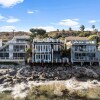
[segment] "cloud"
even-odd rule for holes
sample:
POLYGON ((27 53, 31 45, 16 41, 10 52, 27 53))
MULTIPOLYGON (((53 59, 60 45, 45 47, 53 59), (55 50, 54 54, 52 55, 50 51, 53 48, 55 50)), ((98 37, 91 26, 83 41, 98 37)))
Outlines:
POLYGON ((90 20, 89 23, 95 23, 100 22, 100 20, 90 20))
POLYGON ((28 10, 27 13, 29 14, 33 14, 34 12, 30 10, 28 10))
POLYGON ((29 14, 38 13, 40 11, 38 10, 32 10, 34 11, 30 10, 27 10, 28 15, 29 14))
POLYGON ((15 29, 17 28, 15 26, 1 26, 0 29, 1 32, 6 31, 13 31, 11 30, 15 29))
POLYGON ((14 23, 19 21, 21 21, 17 18, 9 17, 11 18, 8 18, 6 22, 9 23, 14 23))
POLYGON ((79 26, 79 22, 77 21, 80 19, 67 19, 63 20, 62 19, 59 23, 58 21, 58 25, 66 26, 73 27, 78 27, 79 26))
POLYGON ((0 5, 2 5, 4 7, 11 7, 19 3, 21 3, 25 0, 0 0, 0 5))
POLYGON ((85 31, 93 31, 93 29, 91 28, 87 28, 89 27, 85 28, 85 31))
POLYGON ((57 30, 55 27, 51 26, 39 26, 37 27, 32 27, 35 28, 41 29, 39 28, 44 29, 48 32, 57 30))
POLYGON ((4 20, 6 18, 4 16, 0 15, 0 20, 4 20))
POLYGON ((96 20, 90 20, 89 23, 96 23, 98 21, 96 20))

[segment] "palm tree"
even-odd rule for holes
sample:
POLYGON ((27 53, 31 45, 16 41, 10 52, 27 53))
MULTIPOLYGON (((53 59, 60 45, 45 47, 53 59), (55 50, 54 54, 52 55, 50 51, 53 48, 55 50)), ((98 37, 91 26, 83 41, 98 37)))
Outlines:
POLYGON ((85 28, 85 27, 86 26, 82 25, 81 24, 80 29, 83 33, 85 28))
POLYGON ((69 27, 69 31, 72 31, 72 29, 73 28, 69 27))
POLYGON ((32 59, 32 44, 34 36, 35 35, 30 35, 30 38, 28 42, 29 46, 26 51, 26 59, 30 60, 29 61, 28 63, 29 63, 31 70, 33 68, 32 59))
POLYGON ((92 25, 92 28, 94 32, 95 26, 96 25, 92 25))

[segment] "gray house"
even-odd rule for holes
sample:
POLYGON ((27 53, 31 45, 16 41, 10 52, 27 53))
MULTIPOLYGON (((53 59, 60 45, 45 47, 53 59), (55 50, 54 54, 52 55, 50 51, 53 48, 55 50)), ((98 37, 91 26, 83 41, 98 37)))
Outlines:
POLYGON ((71 62, 74 63, 80 63, 82 65, 85 63, 89 63, 91 65, 95 63, 99 63, 99 56, 97 55, 100 55, 100 53, 98 51, 96 41, 82 40, 78 41, 77 39, 76 41, 72 41, 71 52, 71 62))

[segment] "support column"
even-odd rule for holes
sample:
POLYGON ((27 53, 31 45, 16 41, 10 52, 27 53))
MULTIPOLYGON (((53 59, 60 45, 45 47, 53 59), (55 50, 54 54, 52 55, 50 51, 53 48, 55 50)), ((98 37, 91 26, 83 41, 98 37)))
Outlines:
POLYGON ((83 62, 81 62, 81 67, 83 64, 83 62))
POLYGON ((99 61, 99 65, 100 67, 100 63, 99 61))
POLYGON ((90 63, 90 67, 92 65, 91 61, 90 63))
POLYGON ((13 59, 13 44, 10 44, 9 47, 9 59, 13 59))

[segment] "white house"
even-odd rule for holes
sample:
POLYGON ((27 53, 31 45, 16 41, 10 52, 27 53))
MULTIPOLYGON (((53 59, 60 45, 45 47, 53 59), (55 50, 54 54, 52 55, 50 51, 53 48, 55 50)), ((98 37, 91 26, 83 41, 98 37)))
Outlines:
POLYGON ((61 51, 63 44, 64 43, 60 41, 57 39, 47 38, 45 39, 37 39, 33 40, 32 49, 32 62, 41 62, 39 63, 44 62, 49 63, 52 62, 50 63, 56 62, 54 63, 62 61, 61 60, 61 51))
POLYGON ((2 40, 0 40, 0 62, 7 61, 8 63, 8 61, 12 62, 23 61, 25 60, 25 54, 27 46, 28 46, 27 41, 29 38, 29 36, 25 36, 27 35, 23 36, 16 36, 11 40, 5 43, 4 44, 2 40))

